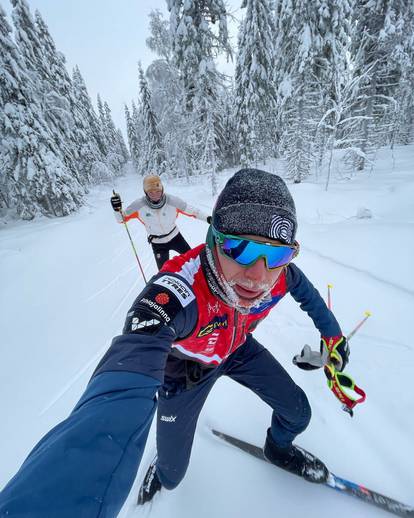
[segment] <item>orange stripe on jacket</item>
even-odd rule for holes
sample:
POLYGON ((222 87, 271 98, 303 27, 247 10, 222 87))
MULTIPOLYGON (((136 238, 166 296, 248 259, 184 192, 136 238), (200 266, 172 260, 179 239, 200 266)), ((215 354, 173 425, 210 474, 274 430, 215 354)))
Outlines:
POLYGON ((136 211, 128 215, 123 214, 123 218, 124 222, 128 222, 130 220, 135 218, 139 220, 142 224, 144 224, 143 220, 139 217, 139 213, 140 212, 136 211))
POLYGON ((176 211, 177 215, 181 213, 182 214, 187 216, 190 217, 196 218, 197 217, 193 214, 187 213, 182 210, 177 208, 176 211))

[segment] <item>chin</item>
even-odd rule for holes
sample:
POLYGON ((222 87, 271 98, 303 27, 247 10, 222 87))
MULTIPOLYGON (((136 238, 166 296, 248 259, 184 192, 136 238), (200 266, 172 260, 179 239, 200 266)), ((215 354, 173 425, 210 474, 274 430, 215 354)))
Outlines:
POLYGON ((259 304, 263 299, 266 295, 263 291, 260 295, 253 298, 246 298, 239 295, 238 296, 239 302, 239 306, 244 308, 249 309, 259 304))

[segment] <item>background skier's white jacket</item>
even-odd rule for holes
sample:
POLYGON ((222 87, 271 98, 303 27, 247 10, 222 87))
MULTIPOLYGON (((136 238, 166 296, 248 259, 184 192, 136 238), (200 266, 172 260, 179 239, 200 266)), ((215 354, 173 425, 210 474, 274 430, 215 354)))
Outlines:
MULTIPOLYGON (((175 222, 178 215, 182 214, 202 220, 207 222, 207 215, 200 210, 188 204, 183 200, 176 196, 170 195, 166 195, 166 200, 163 206, 159 208, 153 208, 149 205, 146 197, 144 196, 133 201, 123 212, 125 222, 134 218, 139 219, 144 225, 148 234, 152 236, 166 236, 161 238, 154 237, 151 241, 155 244, 166 243, 170 241, 179 234, 179 229, 175 226, 175 222)), ((122 216, 119 212, 115 212, 115 216, 118 222, 122 222, 122 216)))

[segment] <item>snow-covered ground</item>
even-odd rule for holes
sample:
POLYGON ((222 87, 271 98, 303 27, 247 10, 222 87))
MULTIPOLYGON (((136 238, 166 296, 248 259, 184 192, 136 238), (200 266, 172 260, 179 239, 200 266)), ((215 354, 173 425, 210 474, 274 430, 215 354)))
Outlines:
MULTIPOLYGON (((414 146, 397 149, 394 166, 389 152, 382 152, 373 172, 349 179, 343 177, 332 181, 326 193, 323 181, 290 186, 298 207, 301 253, 296 262, 325 296, 327 283, 333 283, 333 309, 346 334, 371 310, 372 316, 351 341, 351 361, 347 370, 367 393, 367 402, 357 407, 352 420, 327 388, 323 372, 302 372, 290 361, 306 342, 317 348, 320 339, 310 320, 288 295, 254 333, 273 353, 307 394, 313 409, 313 421, 297 442, 321 457, 335 473, 414 506, 413 446, 414 428, 414 400, 412 389, 414 358, 411 323, 414 313, 414 146), (372 218, 357 218, 365 209, 371 210, 372 218)), ((46 431, 68 414, 85 386, 97 362, 107 348, 112 337, 120 332, 128 308, 144 284, 124 228, 116 223, 108 200, 114 186, 127 202, 141 194, 139 178, 127 177, 112 185, 98 187, 89 196, 89 205, 70 217, 0 225, 0 382, 2 425, 0 429, 0 488, 13 475, 33 445, 46 431)), ((200 417, 191 463, 185 480, 175 491, 158 494, 150 508, 137 509, 134 504, 141 472, 120 516, 127 518, 150 515, 154 518, 274 518, 319 517, 334 514, 336 518, 388 516, 384 512, 324 487, 312 485, 242 453, 214 438, 208 430, 212 426, 262 445, 272 411, 247 390, 228 379, 221 379, 213 390, 200 417)), ((170 182, 166 189, 208 212, 214 203, 206 177, 196 183, 170 182)), ((134 221, 128 224, 148 278, 157 270, 141 224, 134 221)), ((204 240, 207 224, 181 216, 178 223, 185 237, 195 246, 204 240)), ((154 435, 151 431, 143 464, 154 453, 154 435)), ((219 174, 222 187, 230 172, 219 174)))

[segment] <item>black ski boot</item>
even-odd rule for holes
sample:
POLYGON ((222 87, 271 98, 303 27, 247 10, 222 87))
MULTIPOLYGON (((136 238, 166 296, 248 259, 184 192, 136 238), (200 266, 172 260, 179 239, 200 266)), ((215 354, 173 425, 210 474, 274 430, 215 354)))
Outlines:
POLYGON ((157 457, 155 457, 149 467, 145 476, 139 492, 137 503, 138 505, 142 505, 146 503, 151 501, 156 493, 160 491, 162 486, 160 482, 156 473, 156 467, 157 457))
POLYGON ((322 461, 315 456, 303 449, 293 444, 286 448, 281 448, 276 445, 271 434, 270 429, 268 429, 266 442, 264 448, 264 454, 267 460, 273 464, 292 473, 302 477, 310 482, 319 483, 325 483, 329 475, 329 471, 322 461))

